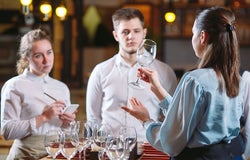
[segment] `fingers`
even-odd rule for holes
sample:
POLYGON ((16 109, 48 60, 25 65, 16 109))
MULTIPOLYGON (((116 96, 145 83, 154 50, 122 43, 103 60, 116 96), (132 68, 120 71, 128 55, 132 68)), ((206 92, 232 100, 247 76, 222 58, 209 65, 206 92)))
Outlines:
POLYGON ((151 71, 148 69, 143 68, 139 68, 138 71, 138 75, 137 75, 140 79, 144 80, 144 81, 149 83, 150 81, 151 71))
POLYGON ((129 107, 123 106, 120 108, 129 113, 131 112, 131 109, 127 108, 129 107))
POLYGON ((60 114, 62 114, 65 107, 64 105, 60 104, 56 104, 57 110, 60 114))

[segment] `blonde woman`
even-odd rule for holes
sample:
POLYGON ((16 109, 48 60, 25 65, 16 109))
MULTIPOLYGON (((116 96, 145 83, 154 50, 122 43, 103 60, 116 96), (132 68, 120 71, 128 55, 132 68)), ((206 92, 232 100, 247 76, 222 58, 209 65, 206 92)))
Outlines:
POLYGON ((61 111, 65 106, 70 104, 70 95, 69 88, 63 83, 49 76, 54 63, 54 54, 49 34, 45 30, 39 29, 28 31, 21 39, 19 53, 20 58, 17 63, 17 71, 19 75, 10 79, 3 85, 1 95, 1 133, 6 140, 15 140, 10 150, 7 160, 20 159, 39 159, 48 155, 47 154, 43 142, 43 136, 48 129, 59 129, 68 126, 70 122, 74 120, 76 116, 75 113, 71 114, 62 114, 61 111))

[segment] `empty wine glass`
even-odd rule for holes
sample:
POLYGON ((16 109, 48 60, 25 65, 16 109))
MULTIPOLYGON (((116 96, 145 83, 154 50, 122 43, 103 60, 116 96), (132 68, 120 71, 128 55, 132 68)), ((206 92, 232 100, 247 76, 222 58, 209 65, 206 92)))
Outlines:
MULTIPOLYGON (((142 67, 144 67, 148 66, 152 63, 156 56, 156 52, 157 48, 156 42, 150 39, 144 39, 140 45, 137 50, 137 63, 142 67)), ((130 86, 137 89, 142 89, 145 87, 138 81, 140 80, 139 78, 134 82, 129 82, 129 86, 130 86)))
POLYGON ((115 138, 111 138, 106 141, 106 151, 107 155, 110 160, 122 160, 124 154, 125 148, 125 144, 123 140, 119 137, 113 137, 115 138))
POLYGON ((124 143, 125 147, 124 156, 123 154, 123 159, 129 159, 130 153, 134 148, 137 142, 137 135, 136 131, 134 127, 122 126, 120 129, 120 130, 119 134, 121 139, 124 143))
POLYGON ((86 159, 86 150, 91 144, 91 135, 90 128, 89 124, 83 121, 76 121, 75 126, 76 124, 75 130, 77 131, 79 140, 78 150, 79 154, 79 160, 83 159, 82 158, 82 153, 83 151, 84 160, 86 159))
POLYGON ((78 150, 79 140, 77 132, 74 130, 64 130, 63 133, 62 147, 61 152, 63 156, 69 160, 75 156, 78 150))
POLYGON ((111 128, 109 125, 104 123, 105 124, 101 124, 96 131, 96 133, 94 135, 94 140, 95 144, 99 147, 98 158, 100 160, 104 160, 105 158, 105 151, 107 139, 111 138, 112 133, 111 128))
POLYGON ((54 160, 55 160, 57 156, 60 152, 61 145, 62 139, 62 132, 59 130, 48 130, 45 135, 44 142, 45 147, 47 152, 53 159, 54 160))

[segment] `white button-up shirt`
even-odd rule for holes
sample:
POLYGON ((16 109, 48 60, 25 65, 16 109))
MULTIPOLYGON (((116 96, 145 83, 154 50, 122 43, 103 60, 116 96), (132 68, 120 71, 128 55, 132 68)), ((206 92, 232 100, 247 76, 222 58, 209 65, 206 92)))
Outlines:
MULTIPOLYGON (((150 117, 155 120, 158 120, 160 111, 160 109, 158 105, 159 101, 150 89, 150 85, 143 81, 139 81, 146 87, 143 89, 135 89, 128 86, 128 83, 137 80, 137 70, 139 66, 138 63, 132 67, 128 65, 120 55, 121 54, 116 54, 115 56, 97 65, 92 72, 88 82, 86 99, 87 115, 87 120, 94 121, 94 120, 100 123, 108 123, 111 127, 114 134, 118 133, 120 126, 125 125, 135 127, 137 132, 137 140, 140 142, 146 141, 145 130, 142 125, 141 122, 136 119, 119 108, 123 105, 129 105, 128 100, 129 98, 134 97, 138 98, 148 109, 150 114, 150 117)), ((160 81, 166 90, 171 94, 173 93, 175 89, 177 84, 177 80, 175 74, 171 68, 166 64, 158 60, 154 60, 154 62, 148 67, 158 71, 160 81)))
POLYGON ((41 115, 46 106, 54 102, 54 101, 43 93, 45 92, 59 100, 63 101, 66 105, 70 105, 70 93, 68 87, 63 83, 48 76, 48 75, 42 78, 32 74, 32 73, 27 70, 22 74, 12 78, 6 82, 2 88, 1 95, 1 133, 5 139, 21 139, 27 136, 32 135, 44 135, 48 129, 56 129, 60 128, 62 124, 61 120, 57 117, 49 121, 38 128, 36 128, 36 123, 35 118, 37 115, 41 115))

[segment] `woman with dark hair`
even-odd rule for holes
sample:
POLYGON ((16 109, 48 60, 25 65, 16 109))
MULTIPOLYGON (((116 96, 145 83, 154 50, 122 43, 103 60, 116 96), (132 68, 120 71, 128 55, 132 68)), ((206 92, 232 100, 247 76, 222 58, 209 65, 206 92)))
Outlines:
POLYGON ((7 158, 8 160, 19 159, 39 159, 48 155, 46 151, 43 143, 45 132, 50 129, 59 129, 63 127, 67 127, 76 117, 75 113, 71 114, 61 112, 64 107, 70 104, 70 92, 67 86, 63 83, 50 77, 49 75, 54 63, 54 54, 49 34, 44 29, 35 29, 25 34, 21 39, 19 53, 20 58, 17 63, 17 71, 19 75, 10 79, 3 85, 1 95, 1 133, 6 140, 10 140, 15 139, 7 158))
POLYGON ((156 71, 146 68, 140 68, 138 74, 139 77, 150 84, 153 91, 160 101, 160 107, 166 115, 163 123, 151 120, 148 111, 138 99, 133 98, 130 101, 132 109, 124 106, 122 108, 143 122, 144 127, 147 129, 146 136, 151 145, 156 148, 169 154, 177 160, 224 160, 235 159, 242 156, 243 152, 245 157, 249 158, 250 144, 249 146, 250 126, 249 89, 247 84, 241 80, 239 72, 239 56, 238 45, 235 28, 235 17, 232 11, 225 8, 217 7, 212 7, 201 12, 195 20, 192 30, 193 34, 192 39, 192 44, 195 54, 200 60, 200 62, 197 69, 186 73, 182 78, 173 96, 171 96, 162 88, 156 71), (245 126, 242 130, 240 120, 241 118, 245 126))

